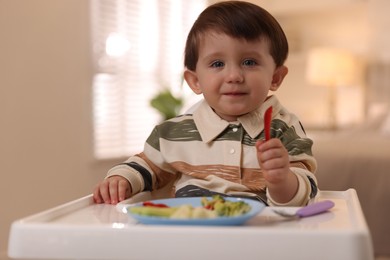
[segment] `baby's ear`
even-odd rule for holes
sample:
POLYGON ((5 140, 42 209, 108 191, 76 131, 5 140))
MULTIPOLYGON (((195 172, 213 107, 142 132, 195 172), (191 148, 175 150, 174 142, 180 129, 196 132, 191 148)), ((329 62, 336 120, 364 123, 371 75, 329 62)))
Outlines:
POLYGON ((195 94, 202 94, 202 90, 201 90, 197 74, 196 73, 196 72, 186 69, 184 72, 184 78, 187 83, 191 89, 192 89, 195 94))
POLYGON ((286 66, 282 65, 283 66, 280 66, 275 69, 271 85, 270 90, 272 91, 276 91, 282 83, 285 77, 288 73, 288 69, 286 66))

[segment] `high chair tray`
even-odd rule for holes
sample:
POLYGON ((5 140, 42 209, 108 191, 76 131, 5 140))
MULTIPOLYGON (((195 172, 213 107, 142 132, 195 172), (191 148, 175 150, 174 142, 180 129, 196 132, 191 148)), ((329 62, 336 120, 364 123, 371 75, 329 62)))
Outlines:
MULTIPOLYGON (((94 203, 91 195, 79 199, 13 222, 10 232, 8 253, 11 258, 26 259, 145 259, 281 259, 291 259, 373 260, 373 251, 371 239, 355 189, 344 191, 321 191, 316 200, 332 200, 336 205, 328 212, 307 218, 288 220, 275 214, 271 207, 267 207, 256 216, 241 226, 186 226, 144 225, 138 223, 120 210, 129 204, 150 199, 146 194, 140 194, 115 206, 94 203)), ((293 211, 298 208, 284 208, 288 211, 293 211)))

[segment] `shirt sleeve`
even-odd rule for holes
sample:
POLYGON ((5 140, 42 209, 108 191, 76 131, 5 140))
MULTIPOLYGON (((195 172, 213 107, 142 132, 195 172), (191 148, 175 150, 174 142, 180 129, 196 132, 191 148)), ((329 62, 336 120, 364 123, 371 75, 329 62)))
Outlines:
POLYGON ((268 204, 272 206, 301 206, 306 205, 313 196, 313 185, 315 185, 314 189, 316 189, 316 181, 314 175, 308 170, 296 167, 291 167, 292 172, 297 176, 298 182, 298 190, 294 197, 290 201, 286 203, 279 203, 272 199, 272 198, 267 189, 267 196, 268 204))
POLYGON ((136 194, 143 191, 148 191, 152 190, 153 183, 152 178, 153 174, 150 168, 143 159, 137 156, 131 156, 127 161, 112 168, 107 172, 106 178, 113 176, 121 176, 128 180, 131 186, 132 191, 132 195, 136 194))

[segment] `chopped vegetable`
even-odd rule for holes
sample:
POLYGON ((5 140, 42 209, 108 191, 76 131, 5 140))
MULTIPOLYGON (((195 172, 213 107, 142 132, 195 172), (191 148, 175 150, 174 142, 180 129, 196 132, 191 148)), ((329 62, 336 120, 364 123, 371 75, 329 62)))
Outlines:
POLYGON ((215 206, 216 203, 219 202, 224 203, 225 201, 225 200, 222 196, 218 195, 214 195, 212 198, 212 200, 208 200, 206 197, 202 197, 201 202, 202 206, 205 208, 212 210, 214 210, 215 206))
POLYGON ((140 206, 142 207, 130 207, 129 210, 131 213, 140 215, 151 216, 166 217, 170 217, 177 209, 178 208, 168 207, 165 208, 161 207, 156 207, 144 206, 146 207, 140 206))
POLYGON ((237 216, 242 215, 250 211, 250 209, 251 209, 249 205, 242 201, 235 202, 227 201, 223 202, 225 203, 219 202, 217 202, 214 207, 216 212, 220 216, 237 216))
POLYGON ((143 201, 143 206, 158 207, 165 208, 169 207, 165 204, 160 204, 154 203, 150 201, 145 201, 144 203, 143 201))
POLYGON ((202 207, 197 207, 193 209, 192 214, 192 218, 201 218, 205 219, 216 218, 218 216, 216 212, 212 210, 207 209, 202 207))
POLYGON ((215 210, 219 217, 220 216, 238 216, 246 213, 250 211, 252 209, 251 208, 246 202, 242 201, 234 201, 236 202, 225 200, 222 196, 218 195, 212 196, 212 200, 207 200, 207 198, 203 197, 201 201, 202 205, 206 208, 211 208, 209 209, 215 210))
POLYGON ((171 218, 181 219, 185 219, 192 218, 192 214, 193 208, 191 205, 182 205, 181 207, 180 205, 170 217, 171 218))

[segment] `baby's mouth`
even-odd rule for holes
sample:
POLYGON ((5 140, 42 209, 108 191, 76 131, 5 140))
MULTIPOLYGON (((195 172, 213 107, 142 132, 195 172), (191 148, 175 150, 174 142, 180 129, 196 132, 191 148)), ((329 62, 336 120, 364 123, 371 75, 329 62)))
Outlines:
POLYGON ((247 94, 243 92, 226 92, 228 93, 224 93, 224 95, 231 96, 242 96, 247 94))

